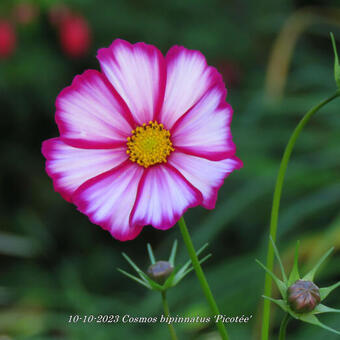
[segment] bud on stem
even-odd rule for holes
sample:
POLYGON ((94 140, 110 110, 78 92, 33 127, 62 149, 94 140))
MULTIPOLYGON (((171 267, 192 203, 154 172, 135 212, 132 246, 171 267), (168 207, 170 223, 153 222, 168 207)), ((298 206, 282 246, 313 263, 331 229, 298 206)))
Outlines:
POLYGON ((151 279, 158 283, 162 285, 171 274, 172 273, 174 268, 173 267, 169 262, 165 261, 157 261, 157 262, 153 264, 148 268, 147 273, 151 279))
POLYGON ((290 306, 295 312, 300 313, 307 313, 313 311, 320 302, 321 300, 319 288, 311 281, 297 280, 294 284, 289 287, 287 291, 287 299, 290 306))

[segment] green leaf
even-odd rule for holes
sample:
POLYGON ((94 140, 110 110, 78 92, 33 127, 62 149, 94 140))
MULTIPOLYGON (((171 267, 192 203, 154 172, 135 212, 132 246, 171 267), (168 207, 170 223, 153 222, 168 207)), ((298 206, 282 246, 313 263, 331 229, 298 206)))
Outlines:
POLYGON ((164 290, 162 285, 159 284, 153 280, 148 276, 144 273, 142 273, 145 277, 146 280, 153 290, 162 291, 164 290))
POLYGON ((318 326, 336 334, 340 335, 340 332, 329 327, 323 324, 318 320, 316 316, 309 313, 310 314, 301 314, 299 317, 300 320, 314 325, 318 326))
POLYGON ((119 268, 117 268, 117 270, 131 279, 148 288, 149 289, 151 289, 151 286, 144 281, 125 271, 119 268))
POLYGON ((266 296, 263 295, 262 297, 276 304, 277 305, 286 312, 288 312, 289 314, 290 311, 287 305, 284 300, 280 299, 274 299, 270 297, 266 296))
POLYGON ((276 257, 279 263, 279 264, 281 271, 282 277, 284 282, 287 283, 287 279, 282 262, 280 256, 279 252, 274 241, 273 240, 271 236, 270 235, 270 240, 273 246, 276 257))
POLYGON ((312 312, 312 314, 318 314, 332 312, 336 313, 340 313, 340 309, 336 309, 326 306, 322 304, 319 304, 312 312))
POLYGON ((293 267, 291 272, 289 276, 288 282, 288 286, 290 286, 295 282, 300 279, 300 276, 298 266, 298 257, 299 251, 300 241, 297 241, 295 252, 293 267))
POLYGON ((334 247, 333 247, 325 253, 318 262, 308 274, 303 277, 303 280, 308 281, 313 281, 314 279, 314 277, 317 271, 322 264, 334 249, 334 247))
POLYGON ((336 83, 338 87, 339 89, 340 87, 340 69, 339 60, 337 52, 336 43, 334 38, 333 33, 330 33, 331 38, 334 52, 334 75, 336 83))
POLYGON ((334 290, 340 286, 340 282, 339 282, 335 284, 332 284, 334 285, 328 287, 320 288, 320 292, 321 300, 322 301, 334 290))
POLYGON ((255 261, 270 275, 276 284, 281 294, 284 299, 286 298, 286 295, 287 287, 285 283, 275 276, 275 274, 271 271, 263 264, 258 260, 256 259, 255 261))
POLYGON ((149 255, 150 261, 152 265, 156 263, 156 262, 153 252, 151 245, 148 242, 147 246, 147 250, 149 255))
POLYGON ((177 239, 176 239, 173 244, 169 259, 170 264, 173 266, 174 266, 175 260, 177 249, 177 239))

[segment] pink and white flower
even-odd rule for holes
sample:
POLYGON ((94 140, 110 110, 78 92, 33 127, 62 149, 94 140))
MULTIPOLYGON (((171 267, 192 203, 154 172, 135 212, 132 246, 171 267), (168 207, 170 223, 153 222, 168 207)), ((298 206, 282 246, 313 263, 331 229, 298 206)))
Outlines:
POLYGON ((214 208, 218 190, 231 172, 242 167, 242 162, 236 157, 230 127, 233 112, 231 106, 225 102, 226 91, 222 78, 215 68, 208 66, 202 53, 177 46, 172 47, 164 58, 156 47, 142 43, 131 44, 117 38, 109 48, 100 49, 97 56, 102 71, 88 70, 74 79, 71 85, 61 92, 56 101, 56 120, 61 136, 44 141, 42 151, 46 159, 46 171, 53 180, 54 187, 67 201, 71 202, 94 223, 109 231, 117 239, 122 241, 134 239, 146 224, 164 230, 173 226, 188 208, 200 205, 208 209, 214 208))

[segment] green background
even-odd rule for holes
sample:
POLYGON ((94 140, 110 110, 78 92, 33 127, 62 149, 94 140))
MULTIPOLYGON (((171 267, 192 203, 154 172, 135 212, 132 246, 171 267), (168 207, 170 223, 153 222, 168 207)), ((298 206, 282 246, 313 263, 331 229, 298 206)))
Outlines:
MULTIPOLYGON (((253 315, 249 324, 226 324, 232 340, 258 339, 260 327, 264 273, 254 260, 265 260, 272 195, 281 155, 291 133, 304 112, 334 91, 333 60, 329 31, 340 41, 340 9, 338 1, 268 0, 251 1, 193 0, 158 1, 154 0, 103 1, 77 0, 66 2, 69 6, 86 17, 92 30, 92 47, 85 57, 78 59, 68 58, 60 48, 56 29, 49 22, 47 13, 53 1, 34 1, 40 9, 39 15, 30 25, 17 25, 18 46, 14 55, 6 60, 0 60, 1 153, 0 162, 0 340, 85 339, 166 339, 169 335, 165 324, 68 324, 69 315, 112 314, 139 316, 159 316, 162 312, 160 296, 156 292, 148 291, 119 273, 117 267, 131 271, 121 254, 123 250, 144 269, 149 266, 145 243, 150 242, 158 259, 167 259, 173 240, 179 239, 178 264, 186 262, 187 256, 177 225, 164 233, 147 226, 136 240, 124 243, 117 241, 55 193, 50 179, 44 171, 44 159, 40 152, 42 140, 59 135, 54 120, 54 102, 57 95, 78 74, 89 68, 99 68, 95 55, 98 48, 107 46, 117 37, 133 42, 142 41, 156 45, 164 54, 174 43, 200 50, 223 75, 228 89, 228 100, 235 110, 232 129, 238 156, 244 161, 244 168, 233 173, 221 188, 216 209, 211 211, 200 208, 190 209, 185 216, 196 247, 209 241, 209 251, 214 255, 203 266, 223 314, 230 316, 253 315), (274 95, 272 83, 266 88, 266 75, 273 45, 288 19, 292 32, 302 26, 292 57, 281 99, 274 95), (309 19, 306 8, 307 4, 315 14, 309 19)), ((334 245, 336 252, 319 274, 315 283, 325 286, 340 280, 340 176, 340 117, 339 100, 326 106, 310 123, 300 137, 287 172, 279 221, 278 244, 286 267, 290 269, 296 240, 301 240, 300 264, 306 272, 324 251, 334 245)), ((179 286, 169 291, 169 304, 174 316, 206 315, 208 310, 197 280, 192 272, 179 286)), ((340 337, 318 328, 294 321, 289 324, 287 340, 332 340, 340 337)), ((196 323, 175 325, 181 339, 219 339, 214 325, 196 323)), ((272 306, 273 340, 284 312, 272 306)), ((0 16, 7 18, 16 1, 1 1, 0 16)), ((340 329, 339 315, 321 316, 326 325, 340 329)), ((325 300, 327 305, 340 309, 340 289, 325 300)), ((273 74, 274 79, 286 78, 281 67, 275 67, 273 74)), ((278 48, 284 50, 288 46, 286 42, 278 48)))

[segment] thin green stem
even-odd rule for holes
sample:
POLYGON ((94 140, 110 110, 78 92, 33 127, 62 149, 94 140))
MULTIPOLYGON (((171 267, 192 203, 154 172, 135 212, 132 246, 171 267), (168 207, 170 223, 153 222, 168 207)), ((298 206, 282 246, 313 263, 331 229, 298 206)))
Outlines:
MULTIPOLYGON (((340 96, 340 90, 337 90, 334 94, 309 110, 301 120, 293 132, 285 149, 281 162, 274 193, 271 213, 270 230, 270 234, 274 242, 276 241, 279 208, 283 184, 285 175, 290 157, 297 139, 303 128, 314 114, 325 105, 334 99, 340 96)), ((262 326, 262 340, 268 340, 269 336, 270 308, 270 301, 266 299, 264 302, 262 326)), ((267 266, 271 271, 273 270, 274 256, 274 249, 270 240, 268 244, 267 262, 267 266)), ((264 295, 269 297, 271 296, 272 278, 266 272, 265 281, 264 295)))
MULTIPOLYGON (((166 296, 166 291, 162 291, 161 293, 162 297, 162 300, 165 317, 169 317, 169 308, 166 296)), ((172 340, 177 340, 177 336, 174 328, 172 323, 168 323, 168 326, 170 334, 172 340)))
POLYGON ((290 316, 287 312, 284 317, 281 323, 280 327, 279 336, 278 340, 286 340, 286 331, 288 323, 290 319, 290 316))
MULTIPOLYGON (((220 313, 216 302, 214 298, 210 288, 200 264, 195 250, 188 230, 183 216, 182 216, 178 222, 180 227, 181 232, 190 257, 198 279, 200 283, 205 296, 213 314, 214 315, 219 315, 220 313)), ((229 340, 228 336, 227 331, 223 322, 219 321, 217 324, 218 329, 222 339, 225 340, 229 340)))

